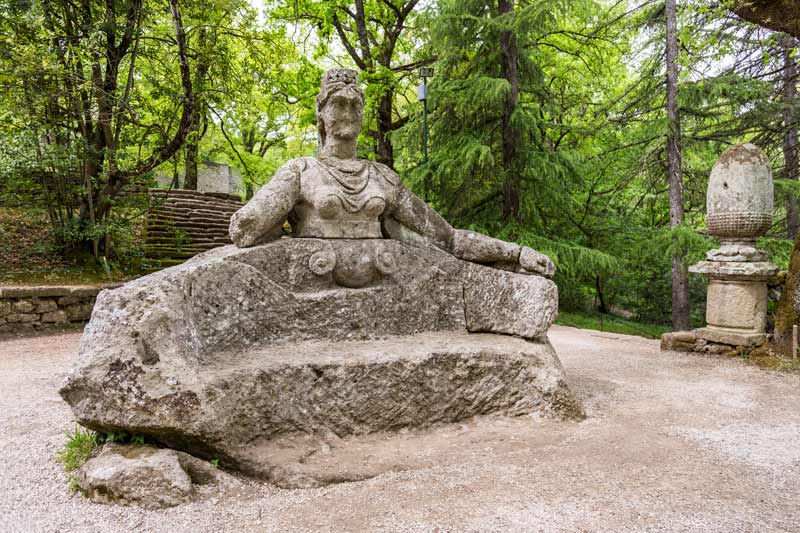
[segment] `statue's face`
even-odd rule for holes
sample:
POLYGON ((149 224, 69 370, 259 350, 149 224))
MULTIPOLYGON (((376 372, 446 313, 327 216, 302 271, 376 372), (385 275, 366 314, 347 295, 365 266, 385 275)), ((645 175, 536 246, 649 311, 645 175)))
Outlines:
POLYGON ((360 95, 354 89, 344 88, 331 95, 321 110, 319 119, 323 120, 327 137, 344 140, 356 140, 362 126, 363 114, 363 105, 360 95))

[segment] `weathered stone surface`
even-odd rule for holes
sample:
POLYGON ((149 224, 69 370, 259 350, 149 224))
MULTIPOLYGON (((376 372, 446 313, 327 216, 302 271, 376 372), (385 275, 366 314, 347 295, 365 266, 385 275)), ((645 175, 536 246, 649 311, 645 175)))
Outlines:
POLYGON ((36 307, 34 303, 30 300, 19 300, 13 304, 13 310, 18 313, 32 313, 36 307))
POLYGON ((11 314, 12 310, 12 305, 10 301, 0 301, 0 317, 3 317, 9 314, 11 314))
POLYGON ((98 456, 88 460, 79 470, 77 478, 79 486, 91 500, 102 503, 115 503, 125 505, 135 505, 147 508, 156 508, 171 507, 188 501, 192 494, 192 481, 189 475, 181 466, 177 451, 147 446, 125 446, 113 444, 106 444, 98 456))
POLYGON ((552 278, 555 274, 555 266, 551 259, 545 255, 530 248, 526 247, 522 247, 519 258, 517 272, 526 273, 533 273, 541 275, 547 278, 552 278))
POLYGON ((56 302, 52 300, 37 300, 35 303, 35 313, 46 313, 58 310, 58 306, 56 302))
POLYGON ((476 415, 491 414, 519 415, 536 411, 571 417, 581 416, 580 407, 566 386, 558 359, 549 343, 495 335, 447 332, 388 338, 383 340, 335 343, 315 341, 222 352, 202 362, 170 359, 162 355, 154 366, 132 359, 82 368, 60 392, 71 405, 80 423, 99 430, 129 426, 170 446, 204 457, 216 457, 251 474, 286 484, 281 466, 318 447, 330 434, 340 437, 459 421, 476 415))
POLYGON ((663 351, 669 351, 690 352, 695 351, 695 345, 698 337, 693 332, 681 331, 679 332, 671 332, 662 334, 660 341, 660 349, 663 351))
POLYGON ((724 262, 728 261, 735 262, 766 262, 770 258, 768 253, 753 246, 744 244, 724 244, 716 249, 711 250, 705 255, 708 261, 724 262))
POLYGON ((558 297, 553 281, 474 265, 430 249, 419 249, 392 240, 358 241, 357 246, 379 246, 395 259, 397 269, 356 290, 339 287, 332 272, 314 273, 308 260, 322 250, 337 254, 355 244, 346 240, 286 239, 248 250, 226 247, 198 256, 186 263, 134 281, 117 290, 102 292, 81 343, 78 362, 61 391, 80 423, 97 430, 128 429, 205 458, 215 457, 255 475, 270 478, 282 460, 273 440, 290 436, 354 435, 451 422, 490 413, 515 415, 537 411, 568 417, 579 416, 580 407, 567 388, 559 361, 543 334, 554 317, 558 297), (482 329, 536 338, 537 343, 502 335, 468 334, 464 309, 482 329), (499 317, 503 305, 510 309, 510 314, 499 317))
POLYGON ((469 263, 465 268, 464 283, 464 299, 467 330, 474 332, 488 332, 515 335, 525 338, 534 339, 544 335, 554 320, 557 313, 558 292, 554 282, 539 276, 526 276, 504 271, 500 272, 491 268, 469 263))
POLYGON ((722 154, 713 167, 709 179, 707 195, 707 213, 706 220, 709 233, 724 240, 751 240, 763 234, 770 228, 772 221, 773 193, 772 170, 768 158, 755 146, 750 144, 732 146, 722 154))
POLYGON ((766 334, 744 331, 727 330, 707 327, 708 328, 700 328, 695 330, 699 338, 715 343, 725 344, 731 346, 752 347, 760 345, 766 342, 766 334))
POLYGON ((766 324, 767 288, 766 283, 756 283, 745 281, 733 281, 712 279, 709 283, 707 293, 706 321, 710 327, 739 329, 755 333, 764 333, 766 324))
POLYGON ((86 304, 76 304, 67 306, 64 310, 67 316, 70 321, 75 321, 88 320, 91 316, 93 305, 88 303, 86 304))
POLYGON ((777 274, 779 269, 776 265, 768 262, 732 262, 703 261, 689 267, 689 272, 694 273, 707 275, 713 278, 723 280, 747 280, 762 281, 769 280, 777 274))
POLYGON ((48 312, 42 314, 40 319, 42 323, 58 323, 67 322, 68 318, 66 312, 62 310, 58 310, 54 311, 48 312))
POLYGON ((84 298, 79 296, 71 295, 66 295, 68 296, 63 296, 58 299, 58 305, 64 307, 76 304, 82 302, 84 298))

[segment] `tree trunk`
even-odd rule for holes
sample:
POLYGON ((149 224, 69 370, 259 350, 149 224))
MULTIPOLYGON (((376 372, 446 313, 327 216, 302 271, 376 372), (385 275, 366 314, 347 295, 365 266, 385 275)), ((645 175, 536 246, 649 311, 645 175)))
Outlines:
MULTIPOLYGON (((796 45, 795 39, 788 35, 784 35, 781 45, 784 62, 784 66, 782 78, 783 84, 782 96, 784 136, 783 145, 784 167, 784 178, 790 180, 798 180, 798 132, 794 110, 796 100, 798 71, 796 58, 792 57, 793 50, 796 45)), ((787 238, 793 241, 800 231, 800 200, 795 196, 791 194, 787 197, 787 238)))
POLYGON ((392 117, 393 92, 388 90, 381 98, 378 109, 377 126, 377 161, 393 168, 394 159, 393 156, 393 148, 389 134, 393 131, 392 117))
MULTIPOLYGON (((680 138, 680 119, 677 102, 678 86, 676 0, 666 0, 665 8, 666 24, 666 78, 668 133, 667 147, 670 208, 670 223, 672 228, 679 226, 684 220, 684 209, 682 195, 681 153, 680 138)), ((672 326, 674 331, 681 331, 690 329, 689 318, 690 311, 688 293, 688 273, 679 256, 672 256, 672 326)))
MULTIPOLYGON (((503 220, 519 219, 520 199, 520 179, 515 169, 516 149, 519 142, 519 131, 512 125, 512 115, 518 103, 519 95, 519 78, 518 65, 519 53, 515 36, 512 30, 503 30, 500 35, 500 44, 502 55, 502 64, 501 68, 503 76, 509 82, 510 88, 504 107, 502 126, 503 163, 504 172, 503 203, 503 220)), ((498 0, 498 11, 501 16, 512 12, 514 8, 514 0, 498 0)))
MULTIPOLYGON (((121 169, 116 166, 109 168, 108 178, 104 185, 88 189, 81 201, 79 216, 83 224, 88 224, 103 217, 111 207, 114 199, 133 178, 143 175, 170 158, 182 148, 191 129, 196 104, 192 84, 186 44, 186 36, 182 21, 178 0, 169 0, 170 10, 175 31, 175 41, 177 45, 179 66, 183 96, 183 108, 177 130, 170 140, 144 160, 140 160, 128 169, 121 169)), ((89 166, 86 175, 98 183, 102 183, 101 175, 104 171, 99 162, 89 166)), ((115 48, 113 55, 118 64, 128 49, 129 44, 115 48)), ((126 110, 116 110, 119 115, 126 114, 126 110)), ((115 67, 112 73, 117 74, 119 69, 115 67)))
POLYGON ((197 190, 198 182, 198 160, 199 144, 205 130, 201 129, 201 119, 202 105, 199 98, 208 72, 209 64, 207 57, 208 33, 206 28, 201 28, 198 34, 196 67, 193 82, 193 92, 198 100, 193 108, 192 128, 187 138, 185 148, 185 166, 184 189, 197 190))
POLYGON ((734 0, 730 7, 735 14, 746 20, 778 32, 785 32, 800 38, 800 17, 798 13, 800 9, 800 0, 734 0))
POLYGON ((800 234, 793 243, 789 267, 783 287, 780 299, 776 305, 774 333, 774 347, 785 355, 792 355, 792 331, 793 325, 800 323, 799 310, 795 305, 797 292, 800 288, 800 234))
POLYGON ((601 313, 606 314, 610 311, 605 301, 604 294, 603 294, 601 277, 598 274, 595 279, 596 287, 596 292, 598 299, 598 311, 601 313))
POLYGON ((185 147, 184 181, 183 188, 190 190, 197 190, 198 182, 198 160, 197 162, 199 147, 199 123, 197 110, 195 110, 192 127, 192 131, 188 135, 185 147))

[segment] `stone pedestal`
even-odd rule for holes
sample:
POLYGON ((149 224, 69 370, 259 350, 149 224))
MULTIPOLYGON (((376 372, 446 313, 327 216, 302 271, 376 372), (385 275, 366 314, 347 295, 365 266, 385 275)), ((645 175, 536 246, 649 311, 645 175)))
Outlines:
MULTIPOLYGON (((706 315, 707 327, 696 330, 697 336, 710 342, 739 346, 752 347, 763 343, 766 339, 767 280, 776 275, 778 270, 777 265, 767 262, 719 261, 704 261, 690 267, 690 272, 708 276, 709 282, 707 297, 706 315)), ((713 250, 709 255, 715 254, 719 250, 713 250)))

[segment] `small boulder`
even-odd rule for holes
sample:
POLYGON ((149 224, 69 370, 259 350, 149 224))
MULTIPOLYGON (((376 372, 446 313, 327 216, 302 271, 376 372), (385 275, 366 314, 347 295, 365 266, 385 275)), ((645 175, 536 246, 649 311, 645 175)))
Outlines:
POLYGON ((661 351, 692 352, 698 350, 697 341, 697 337, 692 331, 679 331, 677 332, 671 332, 662 334, 661 339, 661 351))
POLYGON ((88 498, 96 502, 138 506, 152 509, 170 507, 187 502, 195 495, 194 485, 214 484, 224 488, 236 485, 239 481, 211 465, 188 454, 170 449, 153 447, 148 445, 122 445, 108 442, 103 448, 99 455, 87 461, 78 471, 78 485, 88 498))

